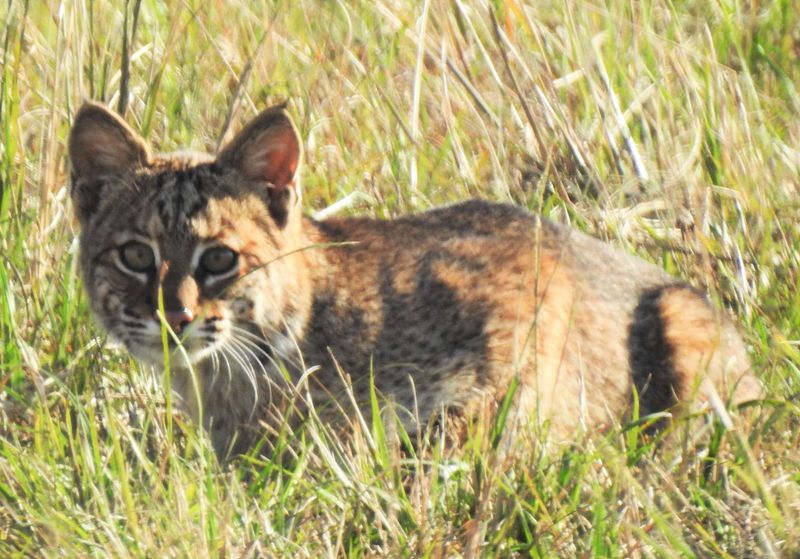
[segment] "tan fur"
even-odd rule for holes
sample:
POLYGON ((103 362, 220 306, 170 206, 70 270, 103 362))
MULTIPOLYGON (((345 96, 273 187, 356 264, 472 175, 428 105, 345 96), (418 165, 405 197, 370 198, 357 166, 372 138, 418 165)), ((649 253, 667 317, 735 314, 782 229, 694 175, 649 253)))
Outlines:
POLYGON ((704 301, 698 299, 696 294, 686 288, 672 288, 665 293, 660 304, 661 318, 666 325, 664 338, 672 351, 676 379, 675 385, 681 391, 675 395, 678 400, 686 401, 692 399, 696 390, 699 401, 707 401, 709 390, 718 390, 722 395, 731 397, 735 401, 744 401, 759 391, 758 385, 747 373, 749 369, 749 360, 732 327, 704 301), (700 385, 696 385, 698 371, 707 372, 706 377, 700 385))
POLYGON ((103 325, 140 359, 161 364, 160 312, 183 339, 172 355, 174 386, 189 411, 202 420, 220 454, 243 451, 285 419, 291 408, 302 414, 311 406, 325 420, 336 421, 353 412, 352 403, 368 416, 371 378, 382 399, 411 430, 448 408, 468 416, 497 408, 515 377, 520 381, 514 402, 514 423, 547 422, 558 437, 619 420, 636 388, 645 412, 661 410, 715 390, 737 402, 757 397, 761 388, 751 373, 743 343, 730 322, 710 307, 701 295, 652 266, 585 235, 510 206, 473 201, 391 221, 358 218, 317 221, 300 215, 300 140, 283 107, 270 109, 252 121, 218 156, 152 155, 144 142, 118 118, 97 104, 88 104, 77 114, 69 145, 74 168, 73 198, 81 227, 81 266, 94 311, 103 325), (132 242, 153 252, 153 268, 132 270, 122 248, 132 242), (235 252, 237 264, 223 275, 210 273, 205 259, 218 250, 235 252))

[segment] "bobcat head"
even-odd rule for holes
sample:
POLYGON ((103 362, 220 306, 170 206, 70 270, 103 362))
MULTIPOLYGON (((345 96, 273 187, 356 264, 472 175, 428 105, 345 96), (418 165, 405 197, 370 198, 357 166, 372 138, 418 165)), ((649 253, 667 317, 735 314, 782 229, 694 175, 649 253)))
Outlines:
POLYGON ((163 364, 162 323, 172 330, 169 338, 175 366, 185 366, 209 358, 241 363, 256 360, 266 344, 281 346, 298 330, 308 308, 304 256, 295 251, 303 245, 298 172, 302 150, 297 131, 282 105, 266 110, 251 122, 216 156, 185 152, 157 155, 123 120, 100 104, 88 102, 77 113, 68 143, 72 167, 72 201, 82 229, 80 240, 82 271, 94 314, 113 337, 121 341, 137 359, 163 364))

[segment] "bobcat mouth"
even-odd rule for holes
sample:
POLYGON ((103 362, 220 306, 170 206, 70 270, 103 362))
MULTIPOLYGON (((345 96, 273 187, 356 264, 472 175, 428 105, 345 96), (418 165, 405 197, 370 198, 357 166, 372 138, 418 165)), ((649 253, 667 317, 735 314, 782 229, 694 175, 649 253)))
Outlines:
POLYGON ((255 378, 270 371, 277 355, 288 352, 288 346, 294 344, 287 337, 274 335, 271 343, 261 330, 250 323, 234 322, 225 317, 197 319, 178 332, 167 330, 165 339, 162 323, 157 320, 141 318, 128 311, 109 331, 124 344, 131 355, 158 368, 164 366, 166 354, 171 369, 191 369, 202 362, 217 370, 240 370, 249 377, 255 378))
POLYGON ((123 320, 118 329, 110 329, 121 331, 115 337, 122 341, 130 353, 135 357, 155 365, 163 365, 166 352, 173 367, 185 367, 199 363, 224 346, 228 337, 225 328, 217 321, 200 324, 191 324, 181 333, 166 331, 166 345, 161 324, 155 321, 135 321, 123 320))

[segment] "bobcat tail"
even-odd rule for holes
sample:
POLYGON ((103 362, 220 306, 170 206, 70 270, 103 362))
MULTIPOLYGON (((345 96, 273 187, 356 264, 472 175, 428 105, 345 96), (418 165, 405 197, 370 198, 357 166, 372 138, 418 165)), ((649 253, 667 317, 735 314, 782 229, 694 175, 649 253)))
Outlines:
POLYGON ((759 398, 762 393, 761 385, 752 374, 744 343, 733 325, 711 306, 699 292, 686 285, 672 285, 651 289, 643 295, 635 311, 629 338, 631 366, 635 386, 639 394, 641 412, 645 414, 694 403, 705 405, 718 395, 725 402, 736 404, 759 398))

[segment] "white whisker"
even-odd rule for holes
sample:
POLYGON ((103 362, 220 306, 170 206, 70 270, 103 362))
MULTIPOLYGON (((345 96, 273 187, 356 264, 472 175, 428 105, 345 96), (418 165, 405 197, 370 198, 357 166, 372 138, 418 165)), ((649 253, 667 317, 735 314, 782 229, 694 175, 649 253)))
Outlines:
POLYGON ((234 336, 228 341, 251 358, 251 362, 257 365, 263 375, 263 377, 267 384, 269 398, 271 402, 273 397, 272 390, 273 381, 263 362, 259 359, 253 349, 259 351, 268 358, 272 357, 260 348, 249 344, 253 344, 247 340, 240 339, 234 336))
POLYGON ((234 336, 236 342, 245 347, 249 348, 250 351, 260 354, 265 359, 257 359, 263 368, 265 360, 274 368, 272 374, 264 369, 264 373, 269 377, 271 382, 274 382, 280 380, 285 380, 281 372, 283 366, 274 358, 272 354, 267 351, 261 346, 249 340, 234 336))
POLYGON ((266 338, 253 333, 245 328, 236 325, 232 325, 231 327, 233 331, 246 337, 257 343, 265 344, 267 342, 266 338))
POLYGON ((251 347, 262 355, 280 372, 281 367, 272 354, 266 351, 262 346, 265 345, 271 347, 265 338, 254 334, 246 329, 235 326, 231 326, 234 334, 240 342, 247 342, 251 347))
POLYGON ((219 370, 219 365, 220 365, 216 349, 212 349, 210 355, 211 362, 212 366, 212 368, 215 372, 215 375, 219 370))
POLYGON ((236 340, 236 341, 249 347, 261 355, 266 358, 270 358, 271 354, 264 348, 266 341, 256 336, 241 327, 232 326, 232 338, 236 340))
MULTIPOLYGON (((227 343, 225 349, 241 368, 241 372, 245 374, 247 378, 250 382, 253 389, 254 399, 252 413, 255 411, 258 399, 258 384, 254 368, 253 367, 242 353, 238 346, 227 343)), ((230 389, 230 382, 229 384, 229 391, 230 389)))
POLYGON ((227 369, 228 379, 228 386, 229 388, 232 380, 232 367, 226 353, 224 346, 219 348, 219 353, 222 357, 225 363, 227 369))

